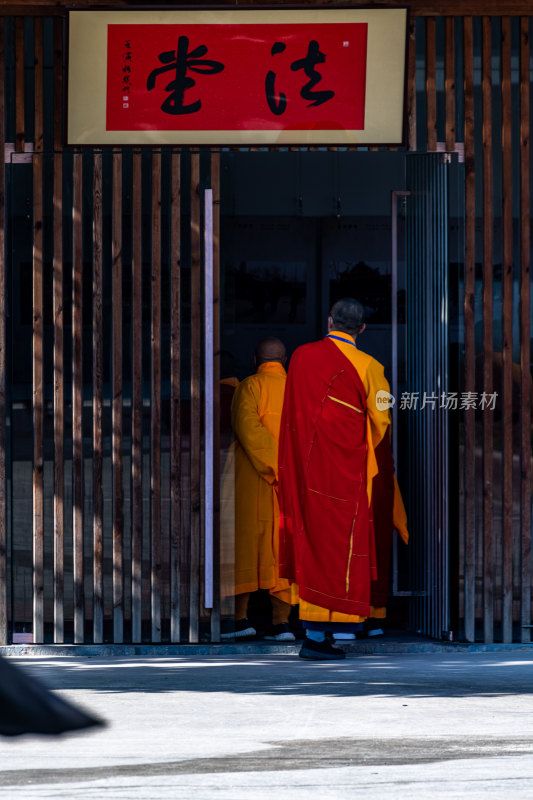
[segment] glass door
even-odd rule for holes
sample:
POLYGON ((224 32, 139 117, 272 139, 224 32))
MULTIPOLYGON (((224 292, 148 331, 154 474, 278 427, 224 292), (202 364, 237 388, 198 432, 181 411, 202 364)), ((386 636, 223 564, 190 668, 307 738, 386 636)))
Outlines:
POLYGON ((450 400, 448 378, 448 233, 447 156, 438 154, 406 156, 406 182, 407 186, 405 232, 406 290, 406 389, 399 398, 397 416, 406 422, 408 483, 407 506, 410 534, 411 589, 413 594, 411 626, 416 630, 436 638, 446 636, 449 629, 449 612, 448 408, 450 400))

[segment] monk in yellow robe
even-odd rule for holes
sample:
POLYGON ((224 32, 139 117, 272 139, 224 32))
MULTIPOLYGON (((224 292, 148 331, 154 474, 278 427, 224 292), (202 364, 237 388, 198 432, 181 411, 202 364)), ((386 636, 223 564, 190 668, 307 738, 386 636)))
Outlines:
MULTIPOLYGON (((298 583, 300 599, 300 617, 307 634, 300 653, 301 658, 320 660, 344 658, 344 651, 329 644, 325 632, 353 632, 366 619, 380 610, 371 607, 371 584, 378 579, 372 507, 373 484, 380 474, 380 462, 390 466, 390 412, 386 400, 390 395, 382 364, 357 348, 356 339, 365 328, 363 306, 351 297, 334 304, 328 322, 328 335, 324 340, 297 348, 292 358, 287 382, 280 437, 279 471, 280 493, 280 575, 298 583)), ((406 516, 398 486, 393 476, 393 522, 406 542, 407 538, 406 516)))
POLYGON ((279 509, 277 492, 278 474, 278 441, 286 378, 285 364, 286 358, 285 347, 279 339, 267 338, 258 343, 255 354, 256 373, 243 380, 236 388, 231 407, 232 426, 236 437, 234 458, 235 482, 235 626, 223 625, 222 638, 249 638, 256 635, 256 631, 247 618, 248 601, 251 593, 259 589, 266 589, 270 592, 272 607, 272 627, 264 638, 280 641, 293 641, 294 637, 288 625, 292 592, 289 581, 280 579, 278 567, 279 527, 279 509))

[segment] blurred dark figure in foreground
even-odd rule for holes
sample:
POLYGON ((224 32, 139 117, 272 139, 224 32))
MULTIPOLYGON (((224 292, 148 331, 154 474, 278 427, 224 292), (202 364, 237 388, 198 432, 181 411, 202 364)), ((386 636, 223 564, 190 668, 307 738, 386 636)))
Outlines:
POLYGON ((37 680, 26 675, 22 670, 0 657, 0 735, 13 736, 29 733, 52 735, 97 726, 104 726, 104 722, 91 716, 57 696, 37 680))

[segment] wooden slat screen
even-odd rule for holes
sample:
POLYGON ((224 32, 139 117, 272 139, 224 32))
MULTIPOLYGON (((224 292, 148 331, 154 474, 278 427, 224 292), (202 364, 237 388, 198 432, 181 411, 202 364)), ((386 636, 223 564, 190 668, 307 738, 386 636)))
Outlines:
MULTIPOLYGON (((216 642, 220 632, 217 564, 215 560, 215 607, 209 615, 202 606, 202 313, 201 191, 210 184, 214 192, 215 273, 213 314, 215 333, 214 382, 219 384, 220 312, 219 258, 221 152, 206 153, 186 150, 91 150, 76 152, 63 146, 65 20, 40 11, 32 16, 20 6, 20 16, 1 16, 0 92, 8 107, 0 123, 0 149, 7 137, 18 156, 34 151, 30 166, 11 164, 10 170, 31 170, 31 319, 23 340, 31 349, 31 390, 10 412, 22 420, 26 401, 31 416, 31 520, 24 546, 15 525, 12 550, 7 552, 9 512, 29 523, 11 494, 0 493, 0 641, 9 640, 8 585, 19 563, 30 584, 18 583, 11 621, 31 628, 34 641, 118 642, 199 641, 206 630, 216 642), (25 94, 31 68, 35 87, 34 111, 25 94), (52 91, 53 115, 43 103, 52 91), (32 29, 35 51, 28 52, 32 29)), ((484 17, 460 12, 441 20, 436 5, 416 3, 410 20, 407 66, 407 151, 464 151, 464 217, 457 222, 465 241, 461 273, 461 391, 498 395, 495 412, 461 411, 460 445, 462 509, 458 584, 451 587, 461 599, 459 631, 467 641, 530 641, 531 609, 531 402, 530 235, 531 213, 530 150, 530 17, 499 17, 494 4, 484 17), (417 107, 416 69, 423 69, 418 80, 426 95, 417 107), (518 85, 513 63, 519 57, 518 85), (494 190, 502 177, 502 197, 494 190)), ((22 457, 6 462, 7 335, 16 341, 19 324, 6 307, 6 268, 11 276, 20 267, 11 251, 0 261, 0 481, 5 487, 14 465, 22 470, 22 457)), ((5 199, 5 175, 0 184, 0 253, 5 254, 5 220, 10 218, 10 197, 5 199)), ((215 559, 220 502, 215 490, 215 559)), ((511 13, 528 13, 519 3, 511 13)))

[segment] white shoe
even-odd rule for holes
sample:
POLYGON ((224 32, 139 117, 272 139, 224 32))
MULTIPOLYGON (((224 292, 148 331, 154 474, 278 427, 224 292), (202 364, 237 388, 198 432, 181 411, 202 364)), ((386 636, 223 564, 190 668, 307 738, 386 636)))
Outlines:
POLYGON ((270 630, 264 637, 265 640, 278 641, 284 641, 286 642, 291 641, 295 641, 295 636, 290 630, 288 623, 280 623, 280 624, 272 626, 270 630))
POLYGON ((221 640, 245 639, 256 637, 256 629, 249 623, 247 619, 243 619, 235 622, 235 623, 229 621, 226 623, 223 622, 223 629, 221 633, 221 640), (228 628, 225 631, 224 628, 228 628))

